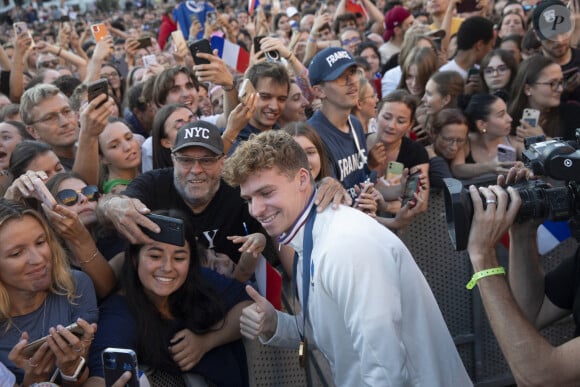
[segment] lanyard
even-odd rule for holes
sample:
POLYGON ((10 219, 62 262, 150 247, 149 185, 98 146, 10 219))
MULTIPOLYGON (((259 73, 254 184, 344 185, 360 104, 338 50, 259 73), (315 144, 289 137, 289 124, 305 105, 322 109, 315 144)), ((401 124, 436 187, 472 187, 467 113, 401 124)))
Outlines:
MULTIPOLYGON (((313 247, 312 231, 316 215, 316 206, 313 205, 308 216, 305 226, 303 241, 303 251, 302 274, 303 292, 301 302, 303 318, 303 334, 298 329, 301 341, 299 349, 299 357, 300 365, 304 367, 307 350, 305 336, 308 308, 308 302, 311 273, 312 269, 311 262, 311 255, 313 247)), ((297 276, 298 254, 295 254, 293 268, 293 292, 297 292, 297 276)))

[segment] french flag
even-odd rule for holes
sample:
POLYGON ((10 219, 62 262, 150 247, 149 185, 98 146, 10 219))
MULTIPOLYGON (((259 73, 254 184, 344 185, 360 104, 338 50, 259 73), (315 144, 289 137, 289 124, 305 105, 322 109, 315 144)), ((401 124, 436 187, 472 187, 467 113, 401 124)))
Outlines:
POLYGON ((282 275, 267 261, 263 255, 261 255, 255 270, 255 276, 259 293, 269 301, 273 305, 276 310, 281 310, 282 304, 281 300, 282 290, 282 275))
POLYGON ((562 242, 571 236, 571 232, 567 221, 563 221, 555 222, 547 220, 539 227, 537 232, 538 252, 542 255, 547 253, 556 247, 562 242))
MULTIPOLYGON (((543 224, 538 227, 537 234, 537 239, 538 251, 540 255, 546 254, 555 248, 561 243, 571 236, 571 232, 567 221, 554 221, 546 220, 543 224)), ((509 234, 506 232, 499 242, 508 250, 510 242, 509 239, 509 234)))
POLYGON ((256 8, 260 5, 260 4, 259 0, 248 0, 248 14, 251 16, 256 8))
POLYGON ((218 36, 211 36, 211 47, 218 50, 218 56, 229 66, 241 73, 245 72, 249 65, 250 57, 249 53, 238 45, 233 43, 228 40, 218 36))

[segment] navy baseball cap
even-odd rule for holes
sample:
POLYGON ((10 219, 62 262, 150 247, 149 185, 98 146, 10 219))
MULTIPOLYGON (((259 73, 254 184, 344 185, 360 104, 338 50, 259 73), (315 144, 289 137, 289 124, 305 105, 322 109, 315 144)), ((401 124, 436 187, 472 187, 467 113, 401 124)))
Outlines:
POLYGON ((316 85, 324 81, 332 81, 338 78, 347 69, 351 67, 356 66, 356 62, 348 51, 339 47, 328 47, 315 55, 310 64, 308 69, 309 71, 310 82, 312 86, 316 85))

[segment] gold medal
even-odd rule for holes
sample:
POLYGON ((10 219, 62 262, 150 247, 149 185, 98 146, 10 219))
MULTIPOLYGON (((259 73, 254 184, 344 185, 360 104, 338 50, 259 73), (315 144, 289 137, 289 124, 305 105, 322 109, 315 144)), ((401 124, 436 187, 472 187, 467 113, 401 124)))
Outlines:
POLYGON ((302 368, 304 368, 306 364, 307 352, 307 344, 306 339, 305 339, 300 342, 298 353, 299 359, 299 363, 302 368))

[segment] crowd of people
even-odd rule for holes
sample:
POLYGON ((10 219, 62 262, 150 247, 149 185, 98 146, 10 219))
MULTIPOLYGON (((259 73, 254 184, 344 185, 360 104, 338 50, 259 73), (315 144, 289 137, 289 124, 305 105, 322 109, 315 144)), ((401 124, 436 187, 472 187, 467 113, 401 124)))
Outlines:
MULTIPOLYGON (((324 352, 336 385, 472 386, 427 280, 397 235, 429 208, 429 192, 444 188, 446 178, 496 180, 496 185, 470 189, 475 211, 468 249, 477 284, 492 328, 518 385, 572 385, 580 383, 577 337, 555 348, 537 330, 571 313, 578 325, 579 252, 549 274, 543 273, 535 240, 538 220, 513 225, 521 200, 511 184, 533 177, 521 161, 525 137, 574 139, 580 124, 580 9, 575 1, 545 0, 463 0, 298 0, 263 1, 255 10, 238 1, 209 2, 165 2, 141 8, 129 2, 125 10, 96 8, 84 14, 64 3, 46 10, 38 3, 11 9, 0 29, 0 385, 27 386, 49 381, 64 386, 105 386, 102 351, 110 347, 134 350, 145 375, 142 382, 160 386, 169 378, 189 385, 250 386, 243 337, 307 353, 312 347, 324 352), (256 271, 264 259, 292 282, 303 311, 298 317, 283 313, 258 285, 256 271), (509 270, 499 267, 494 247, 509 229, 511 240, 509 270), (240 70, 224 47, 249 55, 248 66, 240 70), (189 50, 211 42, 225 42, 209 52, 189 50), (44 337, 43 343, 30 350, 29 343, 44 337)), ((126 371, 114 384, 123 387, 133 375, 126 371)))

